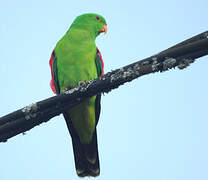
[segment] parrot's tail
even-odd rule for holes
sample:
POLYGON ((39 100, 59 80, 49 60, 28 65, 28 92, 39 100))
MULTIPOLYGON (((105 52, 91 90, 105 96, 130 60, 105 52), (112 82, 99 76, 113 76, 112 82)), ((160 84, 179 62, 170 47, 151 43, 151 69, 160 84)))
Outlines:
POLYGON ((99 160, 97 142, 97 137, 96 128, 93 136, 93 138, 90 144, 81 144, 80 140, 77 134, 74 129, 68 113, 63 113, 64 117, 66 121, 67 126, 72 138, 72 140, 74 155, 75 164, 77 175, 81 177, 90 176, 95 177, 99 175, 100 173, 99 160))

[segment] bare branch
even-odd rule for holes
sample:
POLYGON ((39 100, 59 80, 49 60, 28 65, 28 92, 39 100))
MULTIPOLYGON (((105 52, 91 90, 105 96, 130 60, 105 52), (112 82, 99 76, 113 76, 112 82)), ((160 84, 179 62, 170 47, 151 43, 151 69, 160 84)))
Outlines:
POLYGON ((195 59, 199 58, 203 56, 208 55, 208 32, 205 32, 176 45, 148 58, 142 60, 126 66, 108 73, 103 76, 80 85, 75 88, 68 91, 60 95, 54 96, 45 100, 41 101, 35 103, 18 110, 5 116, 0 118, 0 142, 4 142, 8 139, 16 135, 24 132, 29 130, 34 127, 44 122, 48 121, 55 116, 59 115, 66 109, 68 109, 78 104, 87 98, 103 92, 107 93, 112 90, 127 82, 129 82, 141 76, 152 73, 157 72, 163 72, 175 67, 182 69, 186 67, 195 61, 195 59))

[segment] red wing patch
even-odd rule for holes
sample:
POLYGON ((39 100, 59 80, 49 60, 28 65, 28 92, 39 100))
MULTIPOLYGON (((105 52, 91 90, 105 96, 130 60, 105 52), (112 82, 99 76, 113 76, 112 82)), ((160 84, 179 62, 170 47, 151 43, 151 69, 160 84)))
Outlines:
POLYGON ((49 63, 51 71, 51 79, 50 84, 52 91, 56 94, 57 94, 55 86, 55 81, 53 73, 53 69, 54 57, 54 50, 51 55, 51 57, 49 61, 49 63))
POLYGON ((101 76, 104 75, 104 62, 101 54, 98 48, 97 49, 98 53, 101 59, 102 65, 102 69, 101 76))

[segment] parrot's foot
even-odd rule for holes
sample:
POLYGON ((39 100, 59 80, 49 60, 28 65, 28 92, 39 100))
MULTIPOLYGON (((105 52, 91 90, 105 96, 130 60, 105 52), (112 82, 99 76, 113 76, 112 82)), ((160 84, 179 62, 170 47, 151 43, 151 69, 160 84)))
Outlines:
POLYGON ((79 83, 78 81, 78 86, 82 86, 86 83, 84 81, 80 81, 79 83))

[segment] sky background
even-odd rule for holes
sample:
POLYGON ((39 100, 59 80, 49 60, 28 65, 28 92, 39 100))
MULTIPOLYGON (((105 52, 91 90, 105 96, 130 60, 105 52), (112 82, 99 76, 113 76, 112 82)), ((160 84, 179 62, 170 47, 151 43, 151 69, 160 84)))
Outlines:
MULTIPOLYGON (((105 64, 105 72, 115 69, 150 56, 192 36, 208 30, 207 15, 208 0, 179 0, 171 1, 163 0, 153 1, 143 0, 113 1, 109 0, 101 1, 83 1, 79 0, 73 1, 61 0, 57 1, 39 0, 34 1, 18 0, 0 1, 0 47, 1 51, 0 80, 1 85, 0 94, 0 117, 32 103, 53 96, 49 85, 50 77, 49 60, 51 53, 57 42, 66 32, 76 16, 89 12, 99 13, 105 17, 108 25, 108 33, 97 38, 96 42, 103 56, 105 64)), ((98 137, 101 173, 97 179, 104 180, 115 179, 124 180, 128 179, 137 180, 194 180, 199 179, 204 180, 208 179, 208 147, 207 143, 208 131, 208 86, 207 82, 208 72, 207 55, 182 71, 177 69, 162 73, 156 73, 142 77, 115 90, 103 96, 102 101, 102 111, 98 127, 98 137)), ((23 179, 31 180, 60 179, 65 180, 79 179, 76 174, 71 142, 63 117, 61 115, 48 122, 32 129, 24 135, 19 135, 0 145, 0 180, 23 179)))

